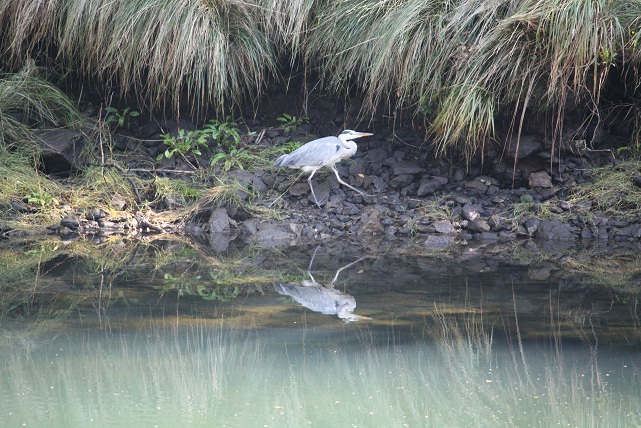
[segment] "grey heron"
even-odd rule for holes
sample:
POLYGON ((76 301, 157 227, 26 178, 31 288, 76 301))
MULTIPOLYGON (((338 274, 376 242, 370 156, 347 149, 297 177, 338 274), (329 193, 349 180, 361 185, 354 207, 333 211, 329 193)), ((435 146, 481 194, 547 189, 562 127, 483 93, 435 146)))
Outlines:
POLYGON ((331 283, 327 286, 322 285, 315 280, 311 273, 312 264, 319 247, 317 247, 314 252, 307 271, 311 280, 301 280, 300 285, 294 284, 286 284, 280 283, 274 285, 274 289, 280 294, 290 296, 298 303, 316 312, 329 315, 333 314, 347 322, 366 320, 370 320, 371 318, 353 313, 356 306, 355 298, 351 295, 335 289, 334 285, 337 280, 340 273, 344 270, 365 259, 364 257, 350 263, 338 269, 331 283))
POLYGON ((332 136, 322 138, 310 141, 291 153, 280 156, 274 163, 276 167, 288 167, 301 170, 304 172, 311 172, 307 180, 311 190, 312 195, 317 206, 322 208, 315 194, 311 181, 316 171, 325 166, 330 167, 337 177, 338 182, 348 187, 363 196, 370 197, 374 196, 366 193, 350 185, 341 179, 337 170, 335 164, 354 155, 357 150, 357 145, 353 140, 359 138, 372 135, 374 134, 350 130, 345 130, 338 137, 332 136))

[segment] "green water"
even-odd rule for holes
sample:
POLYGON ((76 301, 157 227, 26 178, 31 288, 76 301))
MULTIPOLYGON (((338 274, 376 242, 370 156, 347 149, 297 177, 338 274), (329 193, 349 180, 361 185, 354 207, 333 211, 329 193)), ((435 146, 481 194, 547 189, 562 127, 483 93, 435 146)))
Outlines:
POLYGON ((244 250, 220 264, 226 256, 188 252, 181 246, 171 246, 171 260, 159 262, 167 253, 137 249, 124 265, 110 265, 87 256, 56 255, 38 263, 33 276, 23 274, 2 285, 0 347, 0 425, 4 427, 179 427, 354 427, 637 426, 641 424, 641 364, 639 319, 635 296, 553 275, 545 279, 532 279, 532 266, 485 263, 492 268, 470 268, 470 262, 446 262, 441 258, 388 254, 365 258, 341 271, 331 287, 337 269, 361 258, 360 250, 319 251, 312 266, 313 284, 306 271, 314 249, 244 250), (322 314, 279 292, 278 284, 289 284, 299 294, 315 286, 315 297, 327 292, 335 300, 353 299, 356 306, 351 313, 366 317, 349 323, 330 313, 322 314))

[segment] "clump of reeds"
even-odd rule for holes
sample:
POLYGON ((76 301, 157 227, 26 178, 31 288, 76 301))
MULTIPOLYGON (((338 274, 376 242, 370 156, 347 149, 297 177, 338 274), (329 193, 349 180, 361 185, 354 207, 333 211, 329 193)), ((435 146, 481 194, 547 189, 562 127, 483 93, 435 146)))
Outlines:
POLYGON ((25 66, 18 73, 0 75, 0 145, 7 146, 19 144, 23 146, 34 138, 30 131, 31 128, 54 126, 79 126, 86 123, 86 117, 80 113, 71 100, 60 90, 39 76, 39 71, 32 61, 28 61, 25 66))
POLYGON ((393 107, 416 106, 416 112, 425 112, 438 152, 458 148, 469 154, 475 153, 495 133, 495 121, 500 113, 512 118, 511 130, 520 132, 529 117, 548 113, 559 132, 566 102, 571 96, 581 100, 596 114, 604 84, 612 66, 633 68, 639 65, 638 36, 634 30, 641 24, 637 12, 641 2, 634 0, 621 2, 570 0, 547 2, 531 0, 500 0, 488 2, 469 0, 452 1, 392 0, 380 2, 364 1, 328 4, 321 8, 307 38, 306 52, 308 61, 320 70, 328 87, 346 90, 351 84, 364 89, 369 110, 381 102, 391 103, 393 107), (328 44, 328 36, 336 41, 328 44))
POLYGON ((603 90, 613 67, 629 77, 631 94, 638 88, 639 40, 641 0, 560 0, 543 2, 539 0, 364 0, 335 2, 304 0, 201 0, 66 1, 57 5, 24 0, 0 4, 0 46, 6 54, 4 61, 14 67, 28 56, 48 59, 48 63, 102 79, 125 95, 134 92, 142 103, 156 107, 171 105, 176 112, 185 98, 196 111, 220 111, 249 99, 255 101, 269 80, 279 79, 279 66, 302 67, 302 72, 320 75, 322 88, 344 94, 355 88, 365 96, 362 113, 369 114, 382 104, 391 110, 409 109, 414 116, 424 118, 438 154, 458 150, 470 156, 479 152, 495 135, 498 119, 507 126, 508 133, 521 133, 533 118, 550 124, 550 135, 556 143, 560 140, 566 102, 573 98, 583 106, 586 123, 598 116, 603 100, 603 90))
POLYGON ((204 1, 181 0, 168 2, 163 0, 106 1, 102 0, 90 2, 71 0, 54 7, 29 7, 28 1, 15 2, 0 8, 0 22, 9 22, 2 41, 14 63, 26 56, 37 54, 40 47, 56 44, 57 54, 56 61, 86 76, 97 77, 118 86, 123 94, 133 91, 145 102, 158 106, 167 103, 177 108, 183 100, 181 95, 186 94, 193 105, 201 107, 209 106, 218 111, 230 100, 253 98, 262 88, 267 72, 275 69, 273 46, 262 33, 261 10, 258 4, 236 0, 204 1))

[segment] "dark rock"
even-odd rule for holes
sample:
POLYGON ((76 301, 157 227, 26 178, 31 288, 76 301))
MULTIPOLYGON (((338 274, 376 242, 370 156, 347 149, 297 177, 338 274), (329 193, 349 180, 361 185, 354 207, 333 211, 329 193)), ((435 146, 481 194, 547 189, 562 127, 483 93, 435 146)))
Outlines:
POLYGON ((83 165, 81 154, 85 146, 85 136, 81 131, 77 131, 65 129, 53 129, 38 134, 38 143, 41 148, 41 157, 44 172, 48 174, 63 174, 67 175, 73 171, 82 167, 83 165))
POLYGON ((97 208, 95 208, 90 210, 86 213, 85 218, 88 220, 97 220, 102 219, 109 216, 108 215, 104 210, 97 208))
POLYGON ((301 234, 303 226, 293 223, 281 223, 277 224, 270 223, 266 224, 258 224, 258 230, 256 233, 249 237, 248 242, 253 243, 257 243, 268 246, 271 245, 275 245, 284 243, 291 244, 295 243, 297 239, 301 234))
POLYGON ((529 218, 522 224, 525 228, 528 235, 533 236, 538 230, 539 226, 541 222, 539 219, 533 218, 529 218))
POLYGON ((416 193, 418 189, 418 183, 414 182, 412 182, 407 186, 401 189, 400 192, 402 196, 412 195, 416 194, 416 193))
POLYGON ((101 219, 97 221, 99 227, 105 229, 116 229, 120 228, 124 229, 124 227, 119 227, 120 225, 114 222, 108 220, 102 219, 101 219))
POLYGON ((641 237, 641 224, 634 224, 620 229, 616 229, 615 236, 627 238, 640 239, 641 237))
POLYGON ((621 228, 625 227, 629 225, 629 223, 619 218, 611 218, 607 220, 607 226, 612 227, 621 228))
POLYGON ((265 192, 268 188, 264 181, 259 175, 251 173, 241 169, 237 169, 229 172, 227 178, 236 181, 243 186, 248 188, 251 187, 259 192, 265 192))
POLYGON ((545 171, 541 171, 537 172, 532 172, 529 176, 529 180, 528 178, 530 188, 549 188, 553 187, 550 175, 545 171))
POLYGON ((496 215, 493 215, 488 219, 488 223, 493 231, 498 232, 505 230, 507 230, 510 226, 510 224, 500 216, 496 215))
POLYGON ((574 234, 571 226, 558 220, 542 220, 538 226, 538 230, 536 236, 537 238, 545 240, 570 240, 574 238, 574 234))
POLYGON ((455 241, 454 237, 450 236, 442 235, 428 235, 423 245, 426 247, 434 249, 443 249, 448 247, 454 243, 455 241))
MULTIPOLYGON (((365 166, 363 162, 357 161, 351 163, 348 168, 348 174, 351 176, 355 177, 359 177, 359 175, 365 175, 366 173, 365 166)), ((357 182, 357 186, 362 184, 357 182)), ((361 180, 364 178, 362 176, 361 180)))
POLYGON ((488 189, 488 185, 478 180, 474 179, 469 181, 465 183, 465 188, 480 194, 484 194, 487 190, 488 189))
POLYGON ((443 234, 455 234, 456 232, 455 228, 449 220, 440 220, 433 223, 433 226, 436 231, 437 232, 443 234))
POLYGON ((609 235, 606 227, 602 226, 597 228, 597 232, 594 237, 599 240, 607 240, 609 239, 609 235))
POLYGON ((208 223, 210 233, 229 233, 231 230, 231 220, 225 208, 216 208, 211 214, 208 223))
POLYGON ((368 207, 364 212, 361 218, 360 224, 357 231, 357 235, 362 236, 368 236, 379 235, 384 233, 384 229, 381 224, 380 217, 380 212, 373 207, 368 207))
POLYGON ((28 213, 35 212, 38 210, 37 209, 28 205, 15 201, 10 201, 10 205, 12 209, 18 212, 23 213, 28 213))
POLYGON ((496 194, 500 192, 500 188, 498 186, 494 185, 490 185, 487 190, 486 193, 488 196, 491 196, 496 194))
POLYGON ((462 168, 457 168, 455 172, 452 177, 452 180, 456 182, 458 182, 462 181, 465 177, 466 173, 465 172, 462 168))
POLYGON ((539 266, 530 266, 528 269, 528 279, 536 281, 546 281, 550 277, 551 273, 555 266, 551 265, 539 266))
MULTIPOLYGON (((373 187, 375 193, 381 193, 387 190, 388 186, 386 182, 381 177, 375 176, 370 176, 372 177, 368 177, 373 187)), ((366 181, 364 181, 364 186, 366 185, 366 181)))
MULTIPOLYGON (((80 233, 87 234, 96 234, 100 233, 100 226, 97 221, 90 220, 88 221, 84 221, 79 223, 78 230, 80 233)), ((64 225, 68 227, 70 226, 66 225, 64 225)))
POLYGON ((476 204, 472 205, 466 204, 462 209, 461 215, 464 219, 469 220, 474 220, 478 218, 484 211, 482 207, 481 206, 476 204))
POLYGON ((581 230, 580 237, 581 239, 586 240, 592 239, 592 234, 589 228, 585 227, 581 230))
POLYGON ((411 183, 414 179, 414 175, 410 174, 405 174, 403 175, 399 175, 393 178, 390 182, 390 186, 391 186, 396 189, 399 189, 404 187, 411 183))
MULTIPOLYGON (((291 186, 287 192, 289 194, 293 196, 301 196, 309 193, 311 194, 309 186, 307 182, 300 182, 291 186)), ((283 183, 283 187, 278 190, 283 191, 287 190, 287 183, 283 183)), ((318 183, 314 182, 313 185, 318 183)), ((315 189, 318 188, 314 185, 315 189)))
POLYGON ((521 159, 534 154, 541 150, 544 146, 544 142, 542 138, 534 135, 521 135, 519 139, 518 136, 511 136, 508 147, 508 156, 513 159, 515 158, 521 159))
MULTIPOLYGON (((551 198, 557 194, 561 189, 562 188, 558 187, 554 186, 554 187, 546 189, 540 192, 540 195, 542 200, 546 200, 551 198)), ((561 208, 561 211, 558 211, 559 213, 563 210, 561 208)))
POLYGON ((257 218, 252 218, 243 222, 241 226, 240 231, 241 235, 245 237, 249 237, 257 233, 258 231, 258 227, 259 219, 257 218))
POLYGON ((210 233, 208 236, 208 240, 210 248, 215 252, 220 253, 225 252, 229 249, 229 244, 233 239, 235 237, 229 234, 231 233, 228 232, 224 233, 210 233))
POLYGON ((392 166, 392 170, 394 175, 405 175, 418 174, 424 172, 425 170, 424 168, 414 162, 406 161, 396 161, 392 166))
POLYGON ((371 163, 376 164, 381 164, 390 156, 385 148, 379 147, 381 148, 374 148, 367 151, 365 156, 371 163))
POLYGON ((441 189, 448 183, 448 179, 444 177, 432 177, 434 178, 423 179, 419 184, 418 189, 416 193, 418 197, 422 197, 426 195, 430 195, 441 189))
POLYGON ((69 214, 62 218, 60 223, 62 227, 66 227, 72 230, 77 230, 79 227, 80 223, 79 219, 76 215, 72 214, 69 214))
POLYGON ((479 234, 478 239, 484 241, 495 241, 499 240, 499 236, 498 233, 492 232, 483 232, 479 234))
MULTIPOLYGON (((318 202, 322 204, 328 201, 330 197, 330 180, 326 180, 315 183, 317 182, 312 183, 314 187, 314 191, 315 195, 318 200, 318 202)), ((308 199, 311 202, 315 204, 314 197, 309 189, 307 185, 309 194, 308 199)), ((333 201, 336 203, 336 200, 333 201)))
POLYGON ((384 226, 390 226, 394 224, 394 220, 391 218, 387 217, 387 218, 382 219, 380 223, 384 226))
POLYGON ((126 209, 127 205, 127 200, 123 197, 117 194, 116 194, 112 196, 111 202, 112 206, 118 210, 123 211, 126 209))
POLYGON ((572 209, 572 205, 569 202, 565 201, 560 201, 559 204, 559 208, 560 208, 565 211, 569 211, 572 209))
POLYGON ((453 198, 454 202, 455 202, 462 205, 472 204, 472 199, 466 196, 462 195, 455 195, 453 198))
POLYGON ((474 220, 470 220, 467 222, 467 226, 466 228, 468 231, 481 233, 484 232, 489 232, 491 229, 488 223, 484 220, 480 218, 478 218, 474 220))
POLYGON ((511 231, 502 231, 498 233, 498 237, 500 241, 511 241, 515 239, 516 239, 516 234, 511 231))

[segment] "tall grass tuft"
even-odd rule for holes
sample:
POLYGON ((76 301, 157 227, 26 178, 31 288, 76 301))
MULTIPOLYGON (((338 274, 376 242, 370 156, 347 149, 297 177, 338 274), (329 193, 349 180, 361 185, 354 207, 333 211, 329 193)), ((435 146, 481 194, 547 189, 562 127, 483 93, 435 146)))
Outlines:
POLYGON ((0 146, 23 144, 32 138, 29 127, 65 126, 76 127, 86 123, 87 118, 80 113, 72 101, 61 91, 45 80, 38 76, 38 71, 31 61, 18 73, 0 75, 0 146))
POLYGON ((563 109, 570 96, 582 101, 596 115, 605 81, 612 66, 635 70, 639 66, 638 39, 640 1, 576 0, 539 1, 535 0, 390 0, 376 1, 361 0, 352 2, 327 3, 319 7, 306 39, 305 54, 310 68, 319 70, 328 89, 344 91, 354 86, 362 90, 366 98, 365 108, 369 111, 382 102, 393 108, 413 106, 415 113, 425 114, 438 153, 456 149, 470 155, 477 152, 495 134, 495 121, 500 114, 512 119, 511 131, 520 133, 531 115, 547 114, 556 125, 557 138, 563 121, 563 109))
POLYGON ((497 120, 507 121, 509 133, 521 133, 532 117, 552 122, 555 142, 560 138, 565 104, 573 98, 586 109, 586 123, 601 120, 599 113, 604 88, 614 66, 629 79, 631 92, 638 91, 640 62, 641 0, 365 0, 343 1, 311 0, 77 0, 40 2, 23 0, 0 3, 0 46, 5 64, 15 67, 29 57, 77 71, 88 77, 98 77, 125 96, 131 93, 151 107, 171 106, 177 112, 185 103, 203 115, 212 110, 221 113, 231 106, 257 100, 269 80, 278 79, 283 66, 302 66, 304 73, 321 76, 321 88, 341 94, 356 89, 365 96, 362 114, 372 114, 382 104, 392 111, 408 109, 418 118, 424 118, 438 154, 458 149, 469 156, 481 151, 485 143, 496 137, 497 120))
POLYGON ((70 70, 77 70, 86 76, 97 77, 116 86, 124 96, 132 90, 142 101, 157 107, 168 103, 177 109, 183 101, 182 94, 187 94, 187 102, 196 107, 211 106, 219 112, 228 101, 254 97, 261 90, 267 73, 276 70, 274 49, 262 32, 261 9, 256 3, 236 0, 176 0, 101 0, 95 1, 71 0, 60 3, 56 8, 36 8, 29 14, 21 14, 18 7, 0 8, 0 21, 15 22, 5 33, 4 43, 14 59, 34 54, 38 42, 56 41, 58 57, 70 70), (33 22, 43 22, 42 26, 35 29, 33 22))

